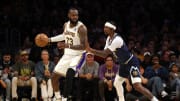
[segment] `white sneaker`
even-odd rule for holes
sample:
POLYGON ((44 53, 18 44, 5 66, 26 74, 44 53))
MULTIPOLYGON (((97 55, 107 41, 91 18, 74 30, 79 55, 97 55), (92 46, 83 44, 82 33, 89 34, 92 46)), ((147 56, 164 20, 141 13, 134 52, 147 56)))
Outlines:
POLYGON ((11 101, 8 99, 4 100, 7 101, 11 101))
POLYGON ((162 98, 168 95, 168 93, 164 91, 162 91, 161 94, 162 98))
POLYGON ((62 101, 67 101, 67 98, 63 97, 62 96, 62 101))
POLYGON ((55 101, 63 101, 60 99, 55 99, 55 101))

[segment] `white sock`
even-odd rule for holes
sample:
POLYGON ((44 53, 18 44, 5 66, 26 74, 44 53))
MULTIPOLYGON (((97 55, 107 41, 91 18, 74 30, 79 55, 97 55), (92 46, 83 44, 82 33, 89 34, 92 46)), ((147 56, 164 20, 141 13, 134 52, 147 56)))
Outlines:
POLYGON ((152 97, 151 101, 159 101, 154 95, 153 98, 152 97))
POLYGON ((58 92, 55 92, 55 95, 56 99, 62 98, 61 97, 59 90, 58 92))

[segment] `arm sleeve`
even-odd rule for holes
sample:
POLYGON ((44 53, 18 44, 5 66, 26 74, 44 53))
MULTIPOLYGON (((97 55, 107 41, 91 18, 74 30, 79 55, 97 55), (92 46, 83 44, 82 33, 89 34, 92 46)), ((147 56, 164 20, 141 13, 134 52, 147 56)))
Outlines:
POLYGON ((57 42, 65 40, 64 34, 61 34, 50 38, 50 41, 53 42, 57 42))

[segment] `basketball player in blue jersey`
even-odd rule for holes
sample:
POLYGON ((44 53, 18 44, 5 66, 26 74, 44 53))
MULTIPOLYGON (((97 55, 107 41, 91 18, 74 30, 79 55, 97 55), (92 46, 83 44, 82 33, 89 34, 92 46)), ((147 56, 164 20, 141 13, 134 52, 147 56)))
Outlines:
POLYGON ((122 83, 126 80, 124 79, 130 77, 131 81, 133 86, 136 90, 149 98, 149 100, 154 101, 158 101, 158 99, 154 96, 152 94, 149 90, 143 87, 141 83, 141 76, 138 68, 139 66, 139 62, 137 58, 131 53, 129 52, 127 47, 121 36, 117 35, 117 33, 115 33, 116 27, 114 23, 115 22, 106 22, 104 27, 104 31, 106 35, 108 35, 107 39, 106 40, 106 44, 104 48, 104 50, 96 50, 89 47, 89 45, 86 46, 86 50, 89 51, 90 51, 96 55, 101 57, 105 57, 109 54, 113 54, 116 58, 120 65, 119 71, 119 75, 116 75, 115 82, 114 80, 114 85, 116 89, 119 100, 120 101, 125 101, 123 93, 124 93, 122 85, 122 83))
POLYGON ((49 42, 59 42, 58 45, 58 46, 60 49, 64 49, 64 54, 60 60, 59 61, 54 70, 54 72, 52 76, 52 82, 54 93, 55 93, 56 101, 61 101, 61 99, 59 87, 59 78, 63 76, 64 77, 66 77, 66 85, 65 83, 66 91, 66 97, 68 97, 68 101, 71 101, 72 99, 73 81, 73 77, 74 77, 76 72, 80 69, 82 65, 85 61, 85 43, 87 43, 87 29, 85 25, 82 22, 78 21, 79 16, 78 15, 78 10, 74 8, 70 8, 72 9, 69 9, 68 14, 69 21, 67 21, 64 25, 64 32, 61 34, 54 37, 49 38, 49 42), (65 39, 65 43, 60 41, 64 41, 65 39))

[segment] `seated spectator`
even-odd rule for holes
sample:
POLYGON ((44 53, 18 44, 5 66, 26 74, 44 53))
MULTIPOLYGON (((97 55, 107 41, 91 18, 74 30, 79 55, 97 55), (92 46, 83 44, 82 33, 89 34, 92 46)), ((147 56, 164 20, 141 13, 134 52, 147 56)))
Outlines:
POLYGON ((180 100, 180 74, 178 65, 174 63, 173 62, 170 66, 171 70, 169 75, 170 79, 170 86, 172 91, 175 91, 176 95, 175 94, 177 101, 180 100))
MULTIPOLYGON (((180 65, 180 62, 179 62, 177 57, 175 53, 171 53, 169 57, 170 61, 169 62, 169 67, 171 67, 171 65, 175 63, 175 64, 180 65)), ((171 68, 168 68, 169 71, 171 71, 171 68)))
POLYGON ((86 62, 82 68, 81 68, 79 73, 80 83, 80 100, 83 101, 98 101, 97 97, 98 93, 97 94, 98 90, 97 91, 98 87, 98 75, 99 63, 95 61, 94 60, 94 54, 89 52, 86 55, 86 62), (84 94, 89 93, 90 93, 88 98, 87 96, 86 98, 86 95, 84 94), (89 96, 92 95, 94 96, 89 96))
POLYGON ((108 55, 105 59, 105 64, 101 65, 99 69, 99 79, 100 77, 99 86, 99 92, 101 100, 102 101, 114 101, 114 100, 116 96, 116 91, 114 87, 113 88, 113 84, 115 77, 116 73, 117 75, 118 69, 118 64, 117 66, 114 62, 113 56, 112 55, 108 55))
POLYGON ((167 96, 167 92, 165 92, 164 87, 166 87, 168 79, 168 74, 169 76, 168 70, 166 68, 159 64, 159 59, 158 55, 156 55, 152 56, 152 60, 151 58, 152 65, 147 67, 145 70, 144 75, 142 71, 143 68, 141 68, 142 76, 143 74, 142 79, 142 83, 146 84, 146 85, 152 92, 155 96, 157 96, 161 95, 162 99, 163 98, 167 96))
POLYGON ((53 90, 51 80, 51 75, 54 69, 55 64, 51 61, 49 61, 49 54, 47 50, 42 50, 41 55, 41 57, 42 61, 38 62, 35 67, 35 74, 37 79, 40 84, 41 92, 41 96, 43 100, 44 101, 51 101, 52 99, 53 94, 53 90))
POLYGON ((20 54, 20 59, 22 59, 13 66, 13 67, 15 75, 12 79, 12 95, 13 101, 17 101, 18 97, 17 92, 17 87, 20 86, 30 86, 32 87, 32 91, 31 96, 32 101, 35 101, 37 96, 37 81, 35 77, 34 76, 34 66, 35 66, 34 62, 33 62, 28 59, 29 55, 28 55, 27 51, 21 51, 20 54))
POLYGON ((147 51, 148 52, 144 52, 144 59, 141 63, 141 64, 144 69, 148 66, 151 65, 151 53, 147 51))
POLYGON ((1 101, 4 89, 6 88, 6 84, 1 78, 1 70, 0 72, 0 101, 1 101))
POLYGON ((13 64, 13 62, 11 60, 11 54, 9 53, 4 53, 3 56, 2 60, 3 58, 3 60, 1 64, 0 63, 1 66, 0 67, 2 71, 2 75, 1 79, 5 82, 7 87, 6 88, 6 101, 10 101, 11 87, 11 81, 10 80, 12 76, 11 73, 11 67, 13 64))

